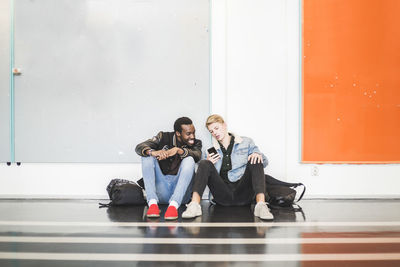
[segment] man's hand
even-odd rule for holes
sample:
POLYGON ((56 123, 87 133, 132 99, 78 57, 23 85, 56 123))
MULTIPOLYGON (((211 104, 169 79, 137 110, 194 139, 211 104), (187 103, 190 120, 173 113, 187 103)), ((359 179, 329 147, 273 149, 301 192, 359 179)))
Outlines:
POLYGON ((160 150, 156 151, 151 151, 150 156, 152 156, 156 158, 158 159, 156 160, 163 160, 167 158, 168 158, 168 151, 164 150, 160 150))
POLYGON ((214 153, 212 154, 208 154, 207 156, 207 160, 211 161, 214 164, 219 161, 221 157, 220 156, 218 153, 214 153))
POLYGON ((172 148, 168 150, 167 149, 168 157, 171 157, 177 154, 182 155, 184 153, 183 149, 182 149, 178 147, 174 147, 172 148))
POLYGON ((174 147, 168 150, 165 150, 151 151, 150 156, 156 157, 158 160, 162 160, 166 159, 170 157, 172 157, 177 154, 181 155, 184 153, 183 149, 176 147, 174 147))
POLYGON ((250 164, 263 163, 263 159, 261 154, 257 153, 254 153, 248 156, 248 161, 250 161, 250 164))

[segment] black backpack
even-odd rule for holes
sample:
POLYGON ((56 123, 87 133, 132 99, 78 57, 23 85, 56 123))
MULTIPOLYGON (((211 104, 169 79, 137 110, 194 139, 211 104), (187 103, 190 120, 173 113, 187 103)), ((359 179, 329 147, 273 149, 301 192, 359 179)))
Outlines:
POLYGON ((301 207, 297 205, 296 203, 301 200, 304 195, 306 188, 302 183, 289 183, 281 181, 269 175, 265 174, 266 190, 266 199, 269 204, 270 208, 275 209, 285 208, 285 209, 297 211, 301 211, 301 207), (299 186, 303 186, 303 190, 298 199, 296 201, 296 196, 297 192, 294 188, 299 186), (296 204, 297 208, 292 207, 296 204))
POLYGON ((142 205, 146 203, 143 193, 143 188, 136 183, 135 182, 123 179, 112 179, 106 189, 108 193, 109 197, 111 201, 107 204, 99 203, 100 207, 106 207, 118 205, 142 205))

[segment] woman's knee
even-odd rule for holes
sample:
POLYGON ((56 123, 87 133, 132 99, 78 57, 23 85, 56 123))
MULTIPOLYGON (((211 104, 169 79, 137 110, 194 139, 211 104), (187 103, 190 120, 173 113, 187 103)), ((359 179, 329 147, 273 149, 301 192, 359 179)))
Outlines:
POLYGON ((256 168, 260 168, 264 169, 263 163, 259 162, 260 163, 251 163, 249 160, 247 163, 247 167, 256 168))
POLYGON ((199 164, 199 169, 200 167, 205 168, 205 167, 207 168, 211 166, 213 166, 212 162, 208 160, 204 160, 204 159, 200 161, 199 164))

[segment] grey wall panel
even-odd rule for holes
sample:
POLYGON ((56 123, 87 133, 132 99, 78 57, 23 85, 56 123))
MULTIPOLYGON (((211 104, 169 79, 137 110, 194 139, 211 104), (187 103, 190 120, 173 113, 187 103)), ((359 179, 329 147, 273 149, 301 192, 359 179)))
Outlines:
POLYGON ((15 79, 16 101, 16 161, 27 162, 137 162, 140 158, 133 152, 136 144, 156 134, 158 130, 172 130, 174 120, 180 116, 189 116, 195 121, 200 139, 209 139, 203 123, 209 112, 209 0, 202 0, 18 0, 15 4, 15 62, 24 72, 15 79))
POLYGON ((0 162, 7 162, 11 160, 10 157, 10 100, 9 96, 10 82, 10 13, 10 1, 0 1, 0 162))

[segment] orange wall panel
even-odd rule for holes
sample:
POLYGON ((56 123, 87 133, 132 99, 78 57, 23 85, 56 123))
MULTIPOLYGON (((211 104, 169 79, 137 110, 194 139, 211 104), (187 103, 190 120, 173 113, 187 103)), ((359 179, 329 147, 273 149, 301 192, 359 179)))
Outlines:
POLYGON ((400 163, 400 1, 396 0, 303 0, 302 29, 302 162, 327 163, 400 163))

